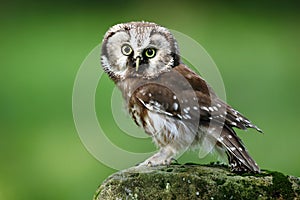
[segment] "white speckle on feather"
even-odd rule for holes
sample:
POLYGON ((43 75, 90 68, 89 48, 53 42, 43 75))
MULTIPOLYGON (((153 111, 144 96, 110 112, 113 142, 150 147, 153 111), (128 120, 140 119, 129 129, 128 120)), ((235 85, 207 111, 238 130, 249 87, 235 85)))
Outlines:
POLYGON ((173 104, 173 108, 176 112, 177 111, 179 106, 177 105, 179 104, 175 103, 173 104))
POLYGON ((215 110, 211 107, 208 107, 209 110, 213 112, 215 110))
POLYGON ((189 112, 186 107, 185 109, 184 107, 183 111, 188 114, 189 112))
POLYGON ((179 114, 176 115, 176 116, 181 119, 182 119, 182 116, 179 114))
POLYGON ((232 151, 235 151, 237 149, 234 147, 230 147, 231 152, 232 151))
POLYGON ((203 110, 208 111, 209 113, 209 109, 207 107, 203 106, 199 107, 203 110))
POLYGON ((187 114, 185 115, 187 119, 191 119, 191 116, 187 114))
POLYGON ((247 123, 252 123, 250 121, 245 119, 244 121, 247 123))

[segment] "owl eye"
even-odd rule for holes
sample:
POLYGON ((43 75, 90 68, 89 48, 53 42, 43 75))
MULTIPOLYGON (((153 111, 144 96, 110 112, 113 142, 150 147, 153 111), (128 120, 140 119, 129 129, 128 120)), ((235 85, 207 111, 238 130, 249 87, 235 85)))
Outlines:
POLYGON ((153 58, 156 54, 156 50, 153 48, 149 48, 145 50, 145 53, 146 57, 151 58, 153 58))
POLYGON ((132 52, 133 51, 131 47, 128 45, 123 45, 121 49, 123 55, 124 53, 125 56, 129 56, 132 52))

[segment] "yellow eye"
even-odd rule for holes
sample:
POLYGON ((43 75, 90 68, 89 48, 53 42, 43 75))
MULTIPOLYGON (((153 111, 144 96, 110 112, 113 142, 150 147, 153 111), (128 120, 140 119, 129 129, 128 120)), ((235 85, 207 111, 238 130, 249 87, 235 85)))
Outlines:
POLYGON ((126 45, 123 45, 121 49, 123 55, 124 54, 126 56, 127 56, 131 55, 132 51, 133 51, 131 47, 129 45, 125 44, 126 45))
POLYGON ((153 48, 149 48, 145 50, 145 53, 146 57, 151 58, 153 58, 156 54, 156 50, 153 48))

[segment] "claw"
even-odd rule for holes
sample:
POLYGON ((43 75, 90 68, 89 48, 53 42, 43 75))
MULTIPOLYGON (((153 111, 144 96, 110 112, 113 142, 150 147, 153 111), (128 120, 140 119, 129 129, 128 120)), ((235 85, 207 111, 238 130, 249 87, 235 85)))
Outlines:
POLYGON ((175 158, 171 158, 171 163, 173 160, 176 164, 180 164, 179 163, 175 158))
POLYGON ((145 166, 150 167, 152 167, 153 166, 151 162, 152 161, 148 161, 147 165, 145 166))

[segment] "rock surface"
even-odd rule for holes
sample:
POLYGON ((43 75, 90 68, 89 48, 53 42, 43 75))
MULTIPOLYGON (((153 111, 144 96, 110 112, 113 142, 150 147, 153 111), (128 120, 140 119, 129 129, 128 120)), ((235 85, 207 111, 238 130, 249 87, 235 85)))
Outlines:
POLYGON ((300 179, 296 177, 287 176, 279 172, 263 171, 259 174, 235 174, 230 172, 227 167, 219 165, 206 165, 187 164, 183 165, 178 165, 151 167, 134 167, 115 173, 105 180, 99 187, 94 197, 94 200, 124 200, 139 199, 148 200, 199 199, 207 199, 211 200, 222 199, 300 199, 300 179))

